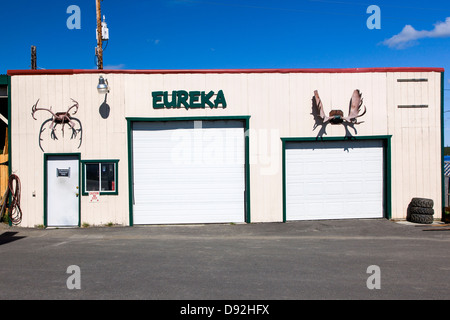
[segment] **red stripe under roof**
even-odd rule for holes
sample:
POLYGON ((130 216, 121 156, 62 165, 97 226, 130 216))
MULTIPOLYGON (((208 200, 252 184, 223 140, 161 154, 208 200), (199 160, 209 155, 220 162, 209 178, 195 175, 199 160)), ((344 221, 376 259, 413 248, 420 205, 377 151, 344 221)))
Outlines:
POLYGON ((112 70, 106 69, 102 70, 92 69, 64 69, 42 70, 8 70, 7 74, 11 76, 20 75, 62 75, 85 74, 228 74, 251 73, 375 73, 398 72, 444 72, 444 68, 410 67, 388 67, 386 68, 353 68, 331 69, 208 69, 186 70, 118 70, 112 70))

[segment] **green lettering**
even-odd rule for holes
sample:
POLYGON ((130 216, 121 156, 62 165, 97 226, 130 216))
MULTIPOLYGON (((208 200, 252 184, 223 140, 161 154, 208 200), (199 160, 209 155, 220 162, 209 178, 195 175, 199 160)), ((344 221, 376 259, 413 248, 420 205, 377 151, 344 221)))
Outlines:
POLYGON ((186 109, 189 109, 189 104, 187 101, 187 100, 189 96, 188 92, 187 92, 183 90, 179 90, 181 91, 177 91, 177 108, 180 108, 182 103, 184 105, 186 109))
POLYGON ((220 103, 223 106, 221 107, 226 108, 227 104, 225 98, 225 97, 222 90, 219 90, 217 94, 217 97, 215 101, 214 101, 216 109, 220 103))
POLYGON ((177 92, 176 91, 172 91, 172 99, 170 102, 168 99, 168 95, 169 95, 167 91, 165 91, 164 94, 164 106, 167 108, 175 108, 176 106, 176 96, 177 92))
POLYGON ((207 105, 211 108, 218 108, 220 105, 223 109, 227 107, 227 103, 224 94, 222 90, 219 90, 216 96, 216 99, 212 102, 211 100, 214 95, 214 91, 210 91, 207 93, 204 91, 192 91, 188 92, 184 90, 177 91, 172 91, 170 99, 169 95, 170 95, 168 91, 156 91, 152 92, 153 104, 153 109, 169 108, 179 108, 183 106, 187 109, 192 108, 205 108, 207 105))
POLYGON ((163 93, 162 91, 155 91, 157 92, 152 92, 153 104, 153 108, 155 109, 164 108, 164 104, 157 103, 162 101, 163 93))
MULTIPOLYGON (((199 102, 200 96, 200 92, 198 91, 191 91, 189 92, 190 102, 190 107, 193 108, 202 108, 202 104, 200 103, 199 102)), ((204 109, 204 106, 203 107, 204 109)))
POLYGON ((203 91, 201 93, 201 103, 203 108, 205 108, 206 104, 211 108, 215 107, 214 106, 214 104, 209 100, 213 97, 214 93, 215 92, 211 91, 207 94, 203 91))

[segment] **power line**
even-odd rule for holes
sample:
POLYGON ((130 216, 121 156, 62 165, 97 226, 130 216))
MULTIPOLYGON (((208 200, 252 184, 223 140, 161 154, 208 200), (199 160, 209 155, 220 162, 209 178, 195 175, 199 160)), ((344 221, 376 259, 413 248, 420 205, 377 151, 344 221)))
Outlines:
MULTIPOLYGON (((211 5, 223 6, 236 7, 254 9, 262 9, 266 10, 285 11, 296 12, 311 13, 317 13, 317 11, 313 10, 296 9, 292 8, 271 7, 261 6, 250 5, 240 4, 228 3, 212 1, 194 0, 180 0, 180 1, 188 3, 206 4, 211 5)), ((342 15, 346 15, 355 16, 354 14, 350 14, 346 13, 342 15)), ((330 14, 335 14, 339 15, 340 13, 335 12, 333 13, 330 12, 330 14)), ((325 13, 321 11, 320 13, 325 13)))
MULTIPOLYGON (((179 0, 179 1, 187 3, 201 4, 221 6, 236 7, 251 9, 259 9, 277 11, 297 12, 302 13, 310 13, 327 15, 350 16, 359 17, 367 15, 364 9, 363 13, 359 14, 343 12, 334 12, 319 10, 310 10, 291 8, 271 7, 250 5, 231 3, 219 2, 215 1, 193 0, 179 0)), ((333 3, 340 4, 356 4, 361 5, 361 3, 339 2, 330 1, 324 0, 308 0, 306 1, 315 2, 333 3)), ((429 19, 412 18, 408 17, 408 21, 429 21, 429 19)), ((389 16, 383 15, 383 18, 388 19, 399 20, 400 16, 389 16)), ((423 8, 415 8, 419 10, 423 8)), ((368 7, 371 4, 367 4, 368 7)), ((398 7, 401 8, 406 8, 404 7, 398 7)), ((366 6, 366 4, 363 5, 366 6)))
MULTIPOLYGON (((369 6, 373 4, 374 3, 368 3, 352 2, 342 1, 322 0, 308 0, 306 1, 313 2, 317 2, 335 4, 354 5, 369 6)), ((381 9, 381 7, 387 7, 405 9, 424 10, 439 11, 443 11, 442 8, 432 8, 426 7, 428 8, 420 7, 401 6, 395 5, 380 4, 378 5, 381 9)))

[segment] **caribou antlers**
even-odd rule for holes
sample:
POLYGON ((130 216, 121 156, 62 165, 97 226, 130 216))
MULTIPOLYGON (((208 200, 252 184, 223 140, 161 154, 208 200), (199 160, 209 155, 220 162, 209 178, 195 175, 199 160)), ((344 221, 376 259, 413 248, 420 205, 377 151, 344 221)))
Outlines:
POLYGON ((34 106, 33 104, 31 116, 36 120, 35 113, 40 110, 47 111, 52 115, 52 117, 44 121, 41 127, 39 135, 39 145, 42 151, 43 151, 41 144, 41 135, 45 128, 43 128, 46 123, 51 122, 49 127, 51 130, 51 138, 54 140, 58 140, 58 139, 55 133, 56 127, 60 123, 62 126, 61 130, 64 137, 64 125, 68 124, 72 132, 71 140, 75 138, 80 131, 80 143, 78 147, 80 147, 82 142, 82 128, 81 123, 78 118, 71 117, 76 114, 79 106, 77 101, 71 99, 74 104, 69 107, 67 111, 54 113, 51 108, 38 108, 39 98, 34 106), (79 129, 75 129, 76 123, 77 121, 80 127, 79 129), (76 109, 74 111, 71 116, 70 111, 74 108, 76 109))
POLYGON ((361 107, 363 103, 362 95, 357 88, 353 93, 349 106, 349 112, 347 117, 343 117, 343 112, 340 110, 331 110, 330 115, 326 117, 324 110, 322 102, 320 98, 317 90, 314 91, 314 98, 316 107, 318 110, 321 119, 322 117, 323 123, 329 122, 333 124, 337 124, 345 122, 351 124, 359 124, 364 122, 358 122, 356 119, 362 116, 366 113, 366 108, 364 105, 364 110, 361 114, 361 107))
POLYGON ((32 115, 33 119, 37 120, 34 116, 35 112, 41 110, 47 111, 51 113, 53 117, 54 123, 52 121, 52 125, 55 123, 61 123, 59 124, 69 123, 69 125, 73 125, 73 123, 70 123, 71 116, 70 115, 70 111, 72 108, 76 108, 75 112, 72 114, 75 115, 78 110, 78 102, 72 99, 71 100, 75 103, 65 112, 59 112, 55 114, 51 109, 51 107, 47 109, 48 108, 37 108, 40 99, 39 98, 34 106, 33 104, 32 111, 32 115))

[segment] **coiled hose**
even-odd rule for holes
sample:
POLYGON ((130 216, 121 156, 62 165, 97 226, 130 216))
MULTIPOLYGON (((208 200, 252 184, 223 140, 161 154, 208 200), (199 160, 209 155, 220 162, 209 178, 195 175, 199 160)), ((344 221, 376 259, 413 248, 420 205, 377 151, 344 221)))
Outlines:
POLYGON ((12 173, 9 179, 8 184, 8 188, 3 198, 3 203, 1 209, 0 215, 4 216, 3 215, 6 204, 10 195, 11 195, 11 201, 8 208, 8 219, 11 224, 16 225, 20 224, 22 220, 22 211, 20 206, 21 188, 20 180, 18 176, 12 173))

